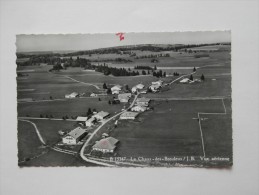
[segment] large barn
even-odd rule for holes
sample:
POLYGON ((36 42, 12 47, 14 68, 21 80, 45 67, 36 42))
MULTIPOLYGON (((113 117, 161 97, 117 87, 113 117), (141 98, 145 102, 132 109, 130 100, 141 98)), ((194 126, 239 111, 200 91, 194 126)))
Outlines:
POLYGON ((106 137, 108 138, 104 138, 99 141, 96 142, 95 145, 91 148, 95 151, 100 151, 104 153, 113 153, 116 148, 116 144, 120 141, 112 137, 106 137))
POLYGON ((86 133, 85 129, 80 128, 82 127, 78 127, 76 128, 71 131, 65 136, 62 138, 62 142, 65 144, 69 144, 74 145, 78 143, 87 133, 86 133))

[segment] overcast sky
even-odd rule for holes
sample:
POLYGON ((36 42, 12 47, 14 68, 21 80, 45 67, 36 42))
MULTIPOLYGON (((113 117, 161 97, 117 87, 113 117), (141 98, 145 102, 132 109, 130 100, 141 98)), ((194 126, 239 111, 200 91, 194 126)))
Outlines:
POLYGON ((81 50, 85 50, 101 48, 116 46, 128 45, 143 44, 191 44, 206 43, 227 42, 231 42, 231 35, 230 31, 206 31, 202 32, 183 32, 143 33, 126 33, 124 40, 120 41, 118 36, 114 34, 109 33, 105 34, 70 34, 64 35, 60 34, 50 35, 17 35, 16 46, 17 44, 17 52, 40 51, 50 51, 81 50))

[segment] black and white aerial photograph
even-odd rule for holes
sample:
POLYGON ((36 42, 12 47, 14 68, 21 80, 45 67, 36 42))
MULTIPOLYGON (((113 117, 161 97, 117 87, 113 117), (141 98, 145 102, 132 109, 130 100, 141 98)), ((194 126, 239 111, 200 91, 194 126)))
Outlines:
POLYGON ((205 167, 232 167, 232 161, 231 57, 231 31, 198 31, 196 32, 184 32, 132 33, 119 32, 106 34, 70 34, 16 35, 17 96, 18 127, 17 131, 18 145, 18 167, 78 166, 131 167, 177 167, 182 166, 205 167))

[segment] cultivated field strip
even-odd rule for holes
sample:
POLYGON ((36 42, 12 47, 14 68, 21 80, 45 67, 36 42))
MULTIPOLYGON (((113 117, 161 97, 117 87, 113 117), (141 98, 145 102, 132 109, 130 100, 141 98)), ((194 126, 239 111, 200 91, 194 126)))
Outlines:
POLYGON ((224 115, 228 114, 226 112, 225 102, 224 104, 224 100, 222 97, 221 102, 222 100, 222 105, 224 109, 224 112, 222 113, 212 113, 198 112, 198 116, 199 126, 201 138, 203 153, 203 157, 206 157, 206 154, 204 141, 203 132, 201 124, 201 119, 200 115, 208 115, 206 114, 211 115, 224 115))

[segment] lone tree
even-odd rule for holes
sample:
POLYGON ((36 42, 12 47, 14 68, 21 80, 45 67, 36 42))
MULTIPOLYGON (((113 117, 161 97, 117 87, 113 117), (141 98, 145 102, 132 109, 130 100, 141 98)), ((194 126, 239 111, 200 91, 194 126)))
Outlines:
POLYGON ((109 99, 108 104, 111 104, 111 101, 109 99))
POLYGON ((154 67, 154 70, 157 70, 156 64, 154 67))
POLYGON ((107 86, 105 82, 103 85, 103 89, 107 89, 107 86))
POLYGON ((191 74, 189 79, 192 81, 193 81, 193 76, 191 74))
POLYGON ((49 98, 51 101, 53 99, 51 95, 49 98))
POLYGON ((101 98, 99 96, 98 100, 101 101, 101 98))
POLYGON ((40 118, 43 118, 43 116, 44 115, 40 114, 40 118))
POLYGON ((126 83, 125 88, 128 92, 130 90, 128 85, 126 83))
POLYGON ((204 81, 205 79, 204 75, 202 73, 201 78, 201 80, 204 81))
POLYGON ((92 112, 90 107, 87 112, 87 116, 93 115, 92 114, 92 112))
POLYGON ((193 69, 193 72, 197 71, 196 70, 195 66, 193 69))
POLYGON ((111 94, 112 93, 111 88, 108 88, 107 90, 107 94, 111 94))

